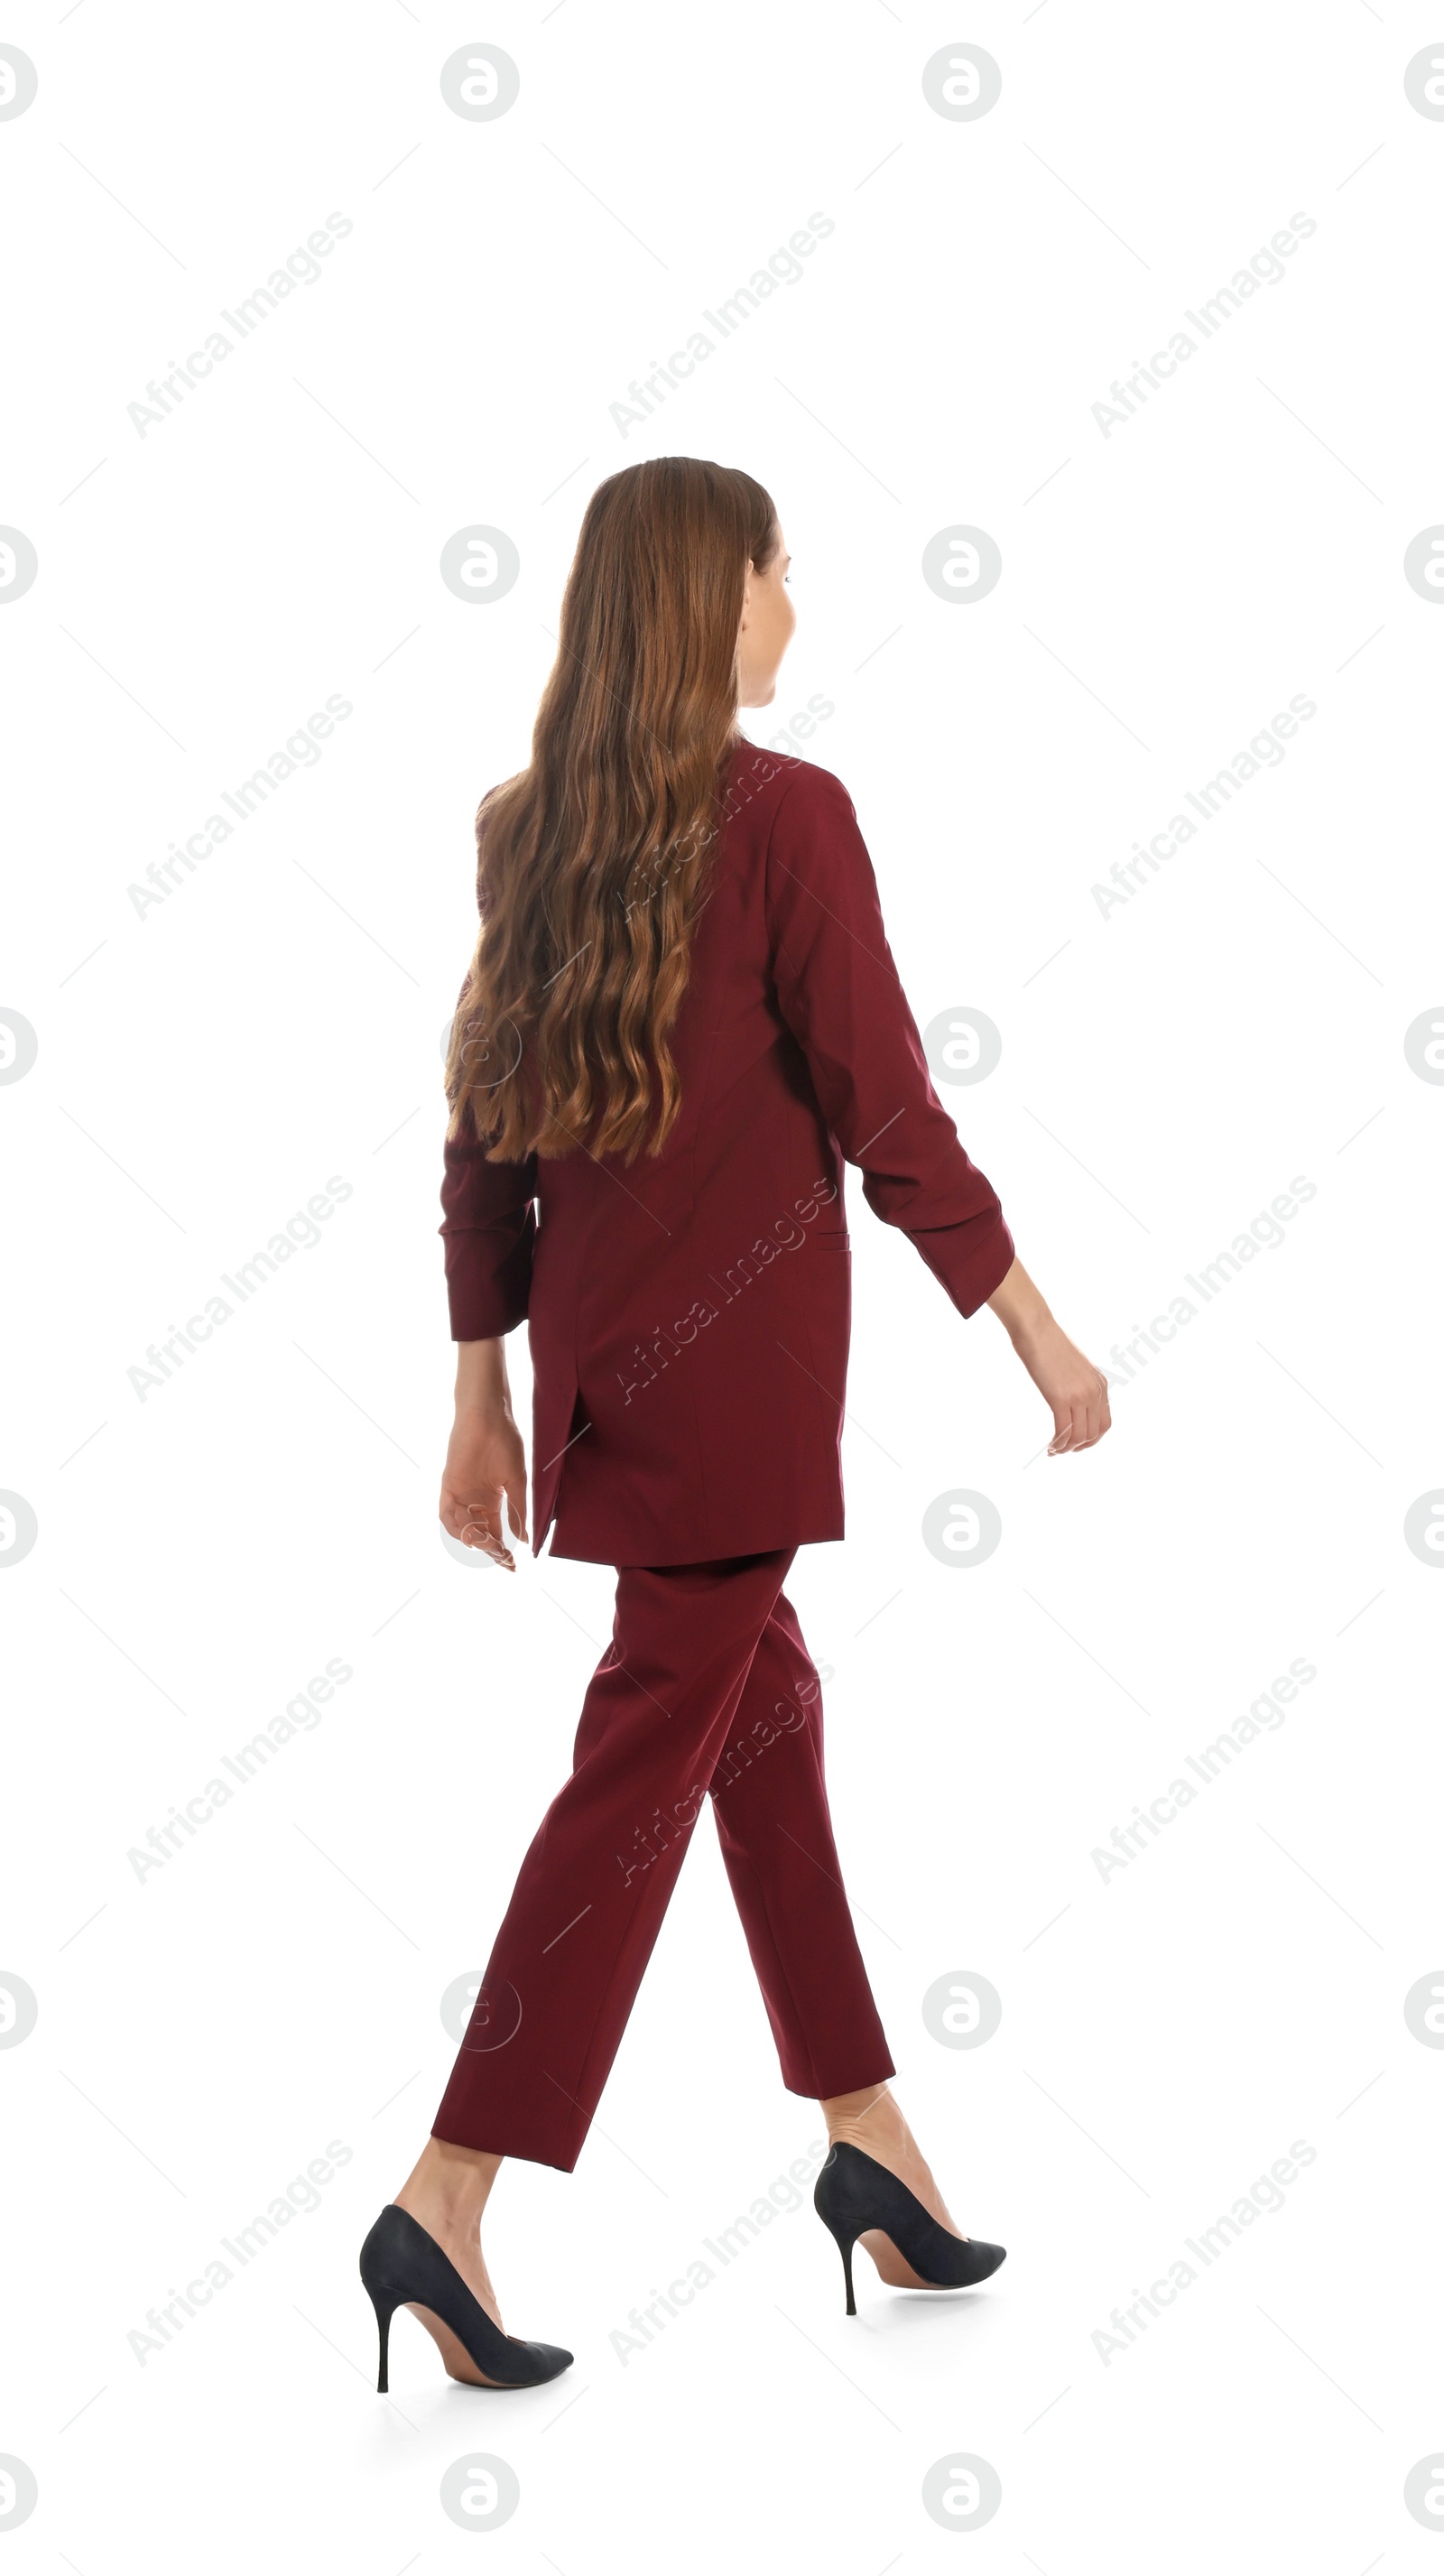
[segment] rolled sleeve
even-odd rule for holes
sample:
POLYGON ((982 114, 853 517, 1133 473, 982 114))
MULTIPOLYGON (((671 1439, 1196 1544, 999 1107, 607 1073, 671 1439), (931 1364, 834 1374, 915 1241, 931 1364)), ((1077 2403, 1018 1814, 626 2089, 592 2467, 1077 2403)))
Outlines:
POLYGON ((874 872, 848 792, 832 774, 805 764, 778 802, 767 853, 767 904, 775 990, 783 1017, 805 1054, 820 1107, 846 1159, 861 1171, 864 1197, 876 1216, 906 1234, 964 1318, 973 1315, 1000 1284, 1015 1257, 1013 1242, 993 1186, 969 1158, 931 1084, 922 1044, 886 938, 874 872))
POLYGON ((532 1153, 520 1162, 488 1161, 482 1143, 446 1139, 441 1194, 445 1272, 452 1339, 459 1342, 502 1337, 527 1317, 535 1236, 536 1156, 532 1153))

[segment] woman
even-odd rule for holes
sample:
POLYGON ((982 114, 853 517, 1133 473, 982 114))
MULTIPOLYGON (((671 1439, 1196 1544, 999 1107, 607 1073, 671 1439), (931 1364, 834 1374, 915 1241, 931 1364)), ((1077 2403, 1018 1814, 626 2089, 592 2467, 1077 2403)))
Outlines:
POLYGON ((826 770, 758 751, 738 734, 737 708, 769 704, 794 623, 784 542, 769 495, 744 473, 675 457, 638 464, 604 482, 586 509, 528 769, 484 798, 477 820, 480 935, 452 1032, 442 1228, 458 1372, 440 1509, 446 1530, 514 1572, 507 1534, 527 1540, 527 1463, 510 1402, 503 1337, 526 1318, 534 1370, 533 1547, 618 1568, 614 1637, 586 1692, 572 1769, 525 1858, 428 2144, 362 2248, 362 2273, 379 2317, 383 2389, 390 2313, 407 2303, 434 2334, 452 2376, 488 2387, 533 2384, 568 2366, 569 2352, 505 2336, 480 2245, 480 2216, 505 2155, 574 2168, 699 1812, 709 1795, 788 2089, 820 2099, 831 2144, 814 2197, 842 2252, 850 2315, 855 2240, 890 2285, 949 2287, 986 2278, 1003 2254, 958 2232, 887 2083, 894 2069, 854 1935, 827 1809, 818 1680, 782 1586, 798 1545, 843 1537, 839 1451, 851 1301, 843 1161, 857 1165, 873 1213, 906 1232, 965 1318, 989 1303, 1054 1415, 1050 1455, 1087 1449, 1110 1427, 1106 1381, 1063 1333, 1017 1259, 998 1201, 937 1100, 883 930, 873 872, 846 791, 826 770))

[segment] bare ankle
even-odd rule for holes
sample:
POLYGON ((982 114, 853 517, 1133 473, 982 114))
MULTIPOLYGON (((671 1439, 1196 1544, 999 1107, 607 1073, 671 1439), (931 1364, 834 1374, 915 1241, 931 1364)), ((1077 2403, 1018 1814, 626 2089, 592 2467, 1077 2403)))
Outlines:
POLYGON ((877 2135, 901 2125, 901 2113, 886 2083, 867 2086, 839 2096, 822 2099, 821 2106, 830 2138, 846 2137, 861 2140, 869 2134, 877 2135))
POLYGON ((469 2149, 432 2137, 397 2197, 397 2204, 421 2216, 431 2233, 468 2242, 476 2242, 485 2205, 503 2158, 491 2153, 469 2149))

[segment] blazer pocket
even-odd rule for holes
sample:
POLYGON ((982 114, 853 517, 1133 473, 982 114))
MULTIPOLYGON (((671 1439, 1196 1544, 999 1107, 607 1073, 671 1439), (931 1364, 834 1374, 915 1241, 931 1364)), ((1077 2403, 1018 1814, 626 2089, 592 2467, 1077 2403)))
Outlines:
POLYGON ((822 1251, 836 1253, 847 1253, 850 1249, 850 1235, 846 1232, 822 1232, 814 1235, 812 1239, 816 1248, 822 1251))

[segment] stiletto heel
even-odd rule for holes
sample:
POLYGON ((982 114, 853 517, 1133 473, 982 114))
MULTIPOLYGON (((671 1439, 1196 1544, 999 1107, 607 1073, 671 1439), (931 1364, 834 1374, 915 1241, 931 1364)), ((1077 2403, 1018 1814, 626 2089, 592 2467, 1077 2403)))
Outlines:
POLYGON ((856 2239, 871 2229, 886 2234, 925 2288, 971 2287, 991 2276, 1005 2258, 1005 2249, 987 2242, 951 2235, 893 2172, 847 2142, 834 2142, 817 2177, 813 2204, 842 2252, 847 2292, 847 2315, 856 2315, 851 2256, 856 2239))
POLYGON ((846 2314, 853 2317, 856 2313, 852 2265, 852 2259, 857 2230, 840 2215, 834 2215, 831 2206, 825 2206, 819 2191, 815 2190, 814 2203, 837 2243, 843 2265, 846 2293, 846 2314))
POLYGON ((396 2306, 410 2303, 426 2309, 452 2331, 485 2382, 501 2389, 535 2385, 548 2381, 572 2364, 574 2355, 563 2348, 508 2336, 496 2325, 438 2244, 410 2214, 395 2204, 386 2205, 364 2241, 360 2256, 360 2274, 376 2314, 379 2336, 378 2393, 388 2393, 389 2325, 396 2306))
POLYGON ((370 2294, 375 2313, 379 2337, 379 2357, 377 2393, 389 2393, 388 2369, 389 2328, 394 2309, 371 2290, 370 2294))
POLYGON ((854 2239, 838 2236, 837 2240, 842 2258, 846 2289, 846 2314, 853 2317, 856 2313, 856 2308, 852 2270, 852 2258, 854 2239))

